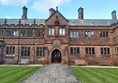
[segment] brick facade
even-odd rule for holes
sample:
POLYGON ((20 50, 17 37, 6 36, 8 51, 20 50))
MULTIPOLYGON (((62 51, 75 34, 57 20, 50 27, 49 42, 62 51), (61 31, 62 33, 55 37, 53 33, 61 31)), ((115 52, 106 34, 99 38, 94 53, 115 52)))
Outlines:
MULTIPOLYGON (((117 19, 113 20, 114 19, 108 20, 105 21, 109 24, 105 25, 101 19, 100 23, 97 23, 99 20, 96 21, 96 24, 94 24, 94 21, 90 20, 89 19, 89 24, 83 24, 88 22, 87 20, 83 19, 83 15, 82 15, 82 19, 80 16, 81 19, 75 19, 73 22, 73 19, 67 19, 57 10, 52 12, 48 19, 27 19, 27 16, 21 16, 25 18, 21 19, 11 19, 11 20, 7 19, 1 19, 0 30, 1 30, 0 34, 1 34, 3 30, 3 36, 1 35, 0 40, 0 51, 1 49, 0 53, 0 57, 1 63, 3 62, 7 64, 16 64, 22 60, 20 59, 28 59, 30 64, 31 62, 32 64, 39 63, 49 63, 56 62, 52 60, 56 55, 56 54, 62 58, 60 58, 61 62, 58 63, 71 64, 73 64, 75 59, 83 59, 87 61, 89 65, 95 64, 99 64, 100 61, 108 61, 112 63, 113 65, 117 65, 118 63, 118 55, 115 50, 118 46, 118 23, 117 25, 118 20, 117 19), (54 30, 54 35, 49 35, 49 28, 55 29, 54 30), (70 38, 71 32, 73 32, 73 34, 76 34, 76 38, 70 38), (7 30, 11 30, 12 32, 12 36, 16 36, 14 37, 9 37, 9 33, 7 30), (10 51, 11 47, 15 47, 15 51, 12 53, 13 50, 10 51), (60 28, 64 28, 65 31, 60 32, 60 28), (73 54, 71 54, 71 48, 75 49, 73 50, 73 54), (23 36, 23 34, 22 30, 24 30, 25 35, 23 36), (40 36, 36 38, 36 34, 40 36), (25 50, 29 47, 29 51, 25 50), (40 32, 38 33, 35 32, 39 30, 40 32), (113 22, 110 25, 109 22, 113 22), (28 33, 28 30, 32 31, 28 33), (27 47, 24 50, 23 47, 27 47), (41 49, 39 51, 39 53, 37 49, 41 49), (103 24, 100 24, 101 22, 102 21, 103 24), (38 54, 40 55, 38 57, 37 53, 38 54), (100 37, 100 33, 102 37, 100 37), (8 35, 5 33, 8 33, 8 35), (27 33, 28 36, 26 36, 27 33), (13 20, 14 24, 12 21, 13 20), (15 30, 14 32, 12 31, 15 30), (88 34, 85 33, 87 32, 88 34), (62 35, 59 34, 64 34, 62 35), (87 35, 88 37, 85 36, 87 35), (41 47, 39 48, 36 47, 41 47)), ((26 11, 24 15, 28 15, 26 11)), ((82 9, 82 14, 84 13, 82 9)), ((78 11, 80 14, 79 10, 78 11)))

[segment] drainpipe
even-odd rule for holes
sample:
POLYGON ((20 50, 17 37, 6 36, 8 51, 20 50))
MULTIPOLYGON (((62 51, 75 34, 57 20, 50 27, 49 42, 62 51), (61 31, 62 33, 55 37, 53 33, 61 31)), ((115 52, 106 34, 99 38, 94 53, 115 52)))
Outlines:
POLYGON ((36 19, 34 19, 34 25, 33 36, 33 45, 34 55, 34 59, 33 63, 35 64, 35 56, 36 56, 34 43, 34 33, 35 29, 36 19))
POLYGON ((20 52, 19 43, 20 33, 19 32, 21 23, 21 19, 19 19, 19 23, 18 32, 18 65, 20 61, 20 52))

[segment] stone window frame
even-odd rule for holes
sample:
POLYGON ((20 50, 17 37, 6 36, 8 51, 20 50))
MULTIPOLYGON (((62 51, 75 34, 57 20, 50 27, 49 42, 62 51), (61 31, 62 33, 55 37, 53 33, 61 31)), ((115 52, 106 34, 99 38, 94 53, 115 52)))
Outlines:
POLYGON ((85 38, 94 38, 95 36, 95 32, 93 31, 86 31, 84 32, 85 38))
POLYGON ((100 50, 101 54, 100 52, 101 56, 110 56, 110 47, 101 47, 100 50))
POLYGON ((71 31, 69 32, 69 36, 72 40, 73 39, 79 38, 79 31, 71 31))
POLYGON ((35 37, 38 38, 43 38, 44 37, 44 33, 45 33, 43 29, 39 29, 41 30, 38 29, 36 30, 35 31, 35 37))
POLYGON ((118 47, 115 47, 115 54, 118 55, 118 47))
POLYGON ((12 29, 6 29, 4 30, 5 38, 12 38, 13 33, 12 35, 12 29))
POLYGON ((19 36, 19 30, 17 29, 13 29, 12 33, 13 33, 12 39, 13 38, 18 38, 19 36))
POLYGON ((36 47, 36 56, 39 57, 44 57, 45 55, 45 49, 47 48, 43 47, 36 47))
POLYGON ((21 56, 30 56, 30 47, 21 47, 21 56))
POLYGON ((61 36, 65 36, 66 34, 66 29, 64 27, 60 27, 59 30, 59 35, 61 36))
POLYGON ((102 38, 109 38, 109 32, 107 31, 99 31, 99 37, 102 38))
POLYGON ((26 36, 26 29, 22 29, 18 30, 20 31, 20 38, 25 38, 26 36))
POLYGON ((95 47, 85 47, 85 55, 95 55, 95 47))
POLYGON ((55 36, 55 28, 53 27, 49 27, 48 30, 48 35, 51 36, 55 36))
POLYGON ((27 36, 28 38, 32 38, 33 36, 33 30, 27 30, 27 36))
POLYGON ((20 38, 32 38, 33 36, 33 29, 21 29, 19 30, 20 34, 20 38))
POLYGON ((80 54, 80 47, 70 47, 70 55, 75 56, 81 55, 80 54))
POLYGON ((4 29, 0 29, 0 38, 3 38, 4 36, 4 29))
POLYGON ((15 57, 15 47, 13 46, 6 46, 6 53, 5 58, 11 58, 15 57))
POLYGON ((19 30, 17 29, 4 29, 3 32, 5 38, 18 38, 19 36, 19 30))

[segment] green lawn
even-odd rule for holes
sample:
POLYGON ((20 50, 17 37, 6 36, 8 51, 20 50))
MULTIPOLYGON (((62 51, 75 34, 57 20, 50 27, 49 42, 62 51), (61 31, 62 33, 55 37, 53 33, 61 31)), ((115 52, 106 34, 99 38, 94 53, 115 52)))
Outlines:
POLYGON ((118 83, 118 68, 95 68, 81 67, 70 67, 70 68, 77 78, 83 83, 118 83))
POLYGON ((36 67, 22 66, 0 66, 0 83, 17 83, 30 75, 38 69, 40 67, 36 67))

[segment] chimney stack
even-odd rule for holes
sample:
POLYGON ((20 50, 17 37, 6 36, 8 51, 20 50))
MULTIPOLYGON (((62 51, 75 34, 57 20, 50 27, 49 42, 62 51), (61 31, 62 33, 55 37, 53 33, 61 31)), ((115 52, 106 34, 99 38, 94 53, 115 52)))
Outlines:
POLYGON ((22 20, 26 20, 27 18, 27 12, 28 8, 27 10, 26 6, 25 6, 22 8, 23 10, 22 20))
POLYGON ((78 19, 83 20, 84 18, 84 11, 82 10, 84 10, 81 6, 78 10, 78 19))
POLYGON ((56 11, 58 11, 58 5, 56 8, 56 11))
POLYGON ((111 13, 112 17, 112 20, 116 20, 117 18, 116 11, 115 10, 111 13))
POLYGON ((49 9, 49 14, 50 16, 55 13, 55 10, 52 8, 49 9))

